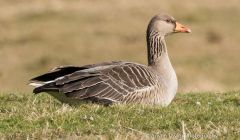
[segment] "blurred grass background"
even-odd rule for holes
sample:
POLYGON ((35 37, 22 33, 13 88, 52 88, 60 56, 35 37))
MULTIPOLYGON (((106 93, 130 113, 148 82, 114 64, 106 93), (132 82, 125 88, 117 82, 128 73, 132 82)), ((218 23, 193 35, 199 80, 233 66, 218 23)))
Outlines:
POLYGON ((15 92, 27 93, 31 92, 31 87, 27 86, 28 80, 33 77, 43 73, 59 65, 81 65, 113 60, 126 60, 146 64, 146 50, 145 33, 147 25, 152 16, 160 12, 168 13, 173 16, 180 22, 192 29, 192 34, 179 34, 167 37, 167 43, 172 63, 177 73, 179 81, 179 91, 183 92, 188 91, 213 91, 236 90, 240 89, 240 34, 239 30, 240 20, 240 6, 238 0, 230 0, 226 1, 212 0, 193 1, 185 0, 173 0, 169 1, 151 0, 146 1, 142 0, 106 0, 104 1, 96 0, 8 0, 0 0, 0 91, 4 93, 15 92))

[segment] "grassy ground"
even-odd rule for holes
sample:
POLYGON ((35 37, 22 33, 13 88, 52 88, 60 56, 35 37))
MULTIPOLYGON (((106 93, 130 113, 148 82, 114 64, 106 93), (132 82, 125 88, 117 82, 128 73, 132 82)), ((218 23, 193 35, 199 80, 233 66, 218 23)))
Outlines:
POLYGON ((216 137, 224 139, 228 137, 237 138, 240 134, 240 111, 239 107, 240 87, 240 54, 240 34, 239 30, 240 16, 240 9, 239 0, 220 1, 216 0, 203 0, 199 1, 179 0, 164 1, 156 0, 122 0, 118 1, 112 0, 98 1, 94 0, 0 0, 0 112, 0 137, 12 139, 16 137, 25 139, 29 137, 44 138, 80 138, 91 139, 96 137, 101 138, 114 138, 118 139, 129 138, 135 139, 144 138, 152 139, 161 137, 172 138, 185 134, 192 137, 197 136, 204 136, 210 139, 216 137), (63 105, 46 95, 34 96, 29 95, 31 90, 27 84, 29 79, 60 65, 80 65, 112 60, 126 60, 146 64, 146 50, 145 33, 147 25, 151 17, 160 12, 170 13, 180 22, 191 28, 192 34, 180 34, 167 37, 168 50, 179 81, 179 92, 198 91, 198 93, 178 94, 173 103, 167 108, 136 106, 132 105, 107 107, 89 104, 83 104, 77 107, 63 105), (202 91, 227 91, 234 90, 239 92, 212 93, 202 93, 202 91))
POLYGON ((80 65, 112 60, 126 60, 146 64, 146 50, 145 33, 147 25, 151 17, 156 14, 162 12, 168 13, 172 15, 180 22, 189 26, 192 30, 192 34, 180 34, 167 37, 168 50, 174 67, 178 75, 180 91, 219 91, 239 89, 240 85, 239 63, 240 57, 240 32, 238 31, 240 20, 240 9, 239 0, 230 0, 226 1, 212 0, 191 1, 187 0, 173 0, 169 1, 153 0, 120 0, 122 1, 110 0, 101 1, 93 0, 0 0, 0 79, 1 91, 6 93, 13 92, 29 93, 32 90, 26 84, 30 78, 45 72, 59 65, 80 65))
POLYGON ((236 92, 216 93, 200 93, 178 94, 177 96, 171 105, 165 108, 154 106, 124 105, 103 106, 89 103, 84 103, 78 106, 70 106, 61 104, 46 94, 36 95, 38 96, 14 94, 9 95, 3 94, 0 97, 0 137, 12 139, 13 138, 24 138, 43 138, 96 139, 121 139, 125 138, 138 139, 153 139, 166 138, 176 139, 183 138, 183 136, 194 139, 194 138, 213 139, 235 139, 240 136, 240 91, 234 91, 236 92))

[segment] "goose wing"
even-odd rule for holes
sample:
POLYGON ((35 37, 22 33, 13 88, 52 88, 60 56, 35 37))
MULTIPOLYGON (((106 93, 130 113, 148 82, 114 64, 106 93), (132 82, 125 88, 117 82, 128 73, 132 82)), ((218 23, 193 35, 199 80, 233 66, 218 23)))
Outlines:
POLYGON ((44 82, 45 84, 34 89, 34 93, 46 92, 53 91, 60 92, 64 93, 67 97, 73 98, 80 99, 94 98, 107 100, 115 102, 123 102, 126 98, 134 96, 140 91, 146 90, 155 86, 155 75, 146 66, 134 63, 119 61, 121 62, 110 62, 92 65, 88 65, 80 67, 75 67, 71 66, 58 68, 48 73, 38 77, 31 80, 34 82, 44 82))

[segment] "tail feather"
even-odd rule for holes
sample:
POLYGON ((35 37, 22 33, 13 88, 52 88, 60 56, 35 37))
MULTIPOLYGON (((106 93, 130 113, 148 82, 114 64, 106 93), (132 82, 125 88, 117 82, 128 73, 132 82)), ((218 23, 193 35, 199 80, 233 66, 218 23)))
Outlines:
POLYGON ((44 85, 41 83, 32 82, 30 83, 29 84, 29 85, 35 87, 36 88, 44 85))
POLYGON ((30 85, 32 85, 36 87, 35 89, 34 87, 33 93, 37 94, 43 92, 59 92, 59 87, 55 85, 55 83, 42 84, 34 83, 30 83, 30 85))

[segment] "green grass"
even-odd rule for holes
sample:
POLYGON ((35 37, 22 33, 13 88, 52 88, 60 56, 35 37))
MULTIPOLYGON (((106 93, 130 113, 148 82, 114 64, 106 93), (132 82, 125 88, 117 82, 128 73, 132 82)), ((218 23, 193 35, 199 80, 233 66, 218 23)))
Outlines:
POLYGON ((122 105, 105 106, 88 103, 83 103, 78 106, 71 106, 60 103, 51 97, 45 94, 40 94, 36 96, 24 94, 4 94, 0 95, 0 137, 7 139, 17 138, 21 139, 32 138, 48 138, 89 139, 122 139, 126 138, 133 139, 158 139, 162 137, 174 139, 179 139, 184 133, 192 139, 197 137, 207 139, 219 138, 226 139, 226 138, 235 139, 240 136, 240 91, 233 91, 235 92, 217 93, 200 93, 178 94, 170 106, 164 108, 156 106, 122 105))

